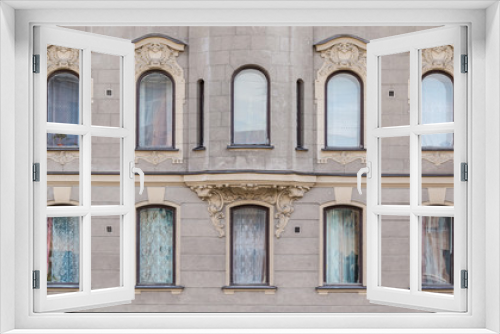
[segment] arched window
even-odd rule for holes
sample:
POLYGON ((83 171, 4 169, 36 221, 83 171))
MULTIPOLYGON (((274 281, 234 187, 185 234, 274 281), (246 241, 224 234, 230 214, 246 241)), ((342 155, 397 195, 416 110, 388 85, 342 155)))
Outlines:
POLYGON ((80 230, 79 217, 49 217, 47 220, 47 283, 49 287, 78 287, 79 282, 80 256, 80 230))
MULTIPOLYGON (((47 117, 48 122, 64 123, 69 124, 79 124, 79 78, 77 74, 71 71, 58 71, 49 76, 47 87, 47 117)), ((50 149, 65 149, 78 147, 78 135, 57 134, 49 133, 47 136, 47 147, 50 149)))
POLYGON ((175 149, 174 132, 174 124, 175 120, 174 109, 174 83, 172 79, 166 72, 160 71, 150 71, 143 74, 138 81, 138 104, 137 127, 137 149, 149 149, 162 150, 175 149))
POLYGON ((266 74, 259 69, 246 67, 235 72, 233 79, 232 114, 232 144, 237 145, 270 145, 269 109, 270 102, 269 95, 269 80, 266 74))
POLYGON ((247 205, 231 208, 231 285, 269 285, 269 256, 268 252, 269 236, 269 212, 267 208, 253 205, 247 205))
POLYGON ((167 206, 149 206, 138 208, 137 213, 137 286, 148 286, 171 285, 175 285, 175 225, 176 213, 174 208, 167 206))
POLYGON ((324 285, 361 285, 362 257, 361 221, 362 217, 360 208, 344 206, 335 206, 324 209, 324 245, 325 249, 324 264, 324 285))
MULTIPOLYGON (((453 92, 453 82, 451 77, 443 72, 439 71, 433 71, 425 75, 422 80, 422 106, 421 123, 425 124, 453 122, 453 101, 454 97, 453 92)), ((453 149, 453 133, 447 134, 440 134, 422 135, 421 140, 422 149, 453 149)))
POLYGON ((362 118, 363 114, 363 93, 362 82, 357 75, 348 71, 340 71, 335 73, 327 80, 326 91, 325 136, 326 148, 339 149, 358 149, 363 148, 363 122, 362 118))

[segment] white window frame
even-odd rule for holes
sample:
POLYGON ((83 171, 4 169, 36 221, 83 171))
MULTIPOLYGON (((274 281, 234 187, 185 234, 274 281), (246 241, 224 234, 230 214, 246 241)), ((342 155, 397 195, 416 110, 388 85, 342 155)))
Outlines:
MULTIPOLYGON (((26 2, 7 1, 1 4, 0 23, 1 62, 0 93, 2 98, 0 104, 0 183, 1 247, 0 252, 1 332, 16 329, 13 333, 38 333, 37 329, 49 329, 49 333, 57 333, 56 328, 65 333, 70 333, 72 328, 88 328, 91 333, 102 333, 106 330, 137 328, 142 321, 142 332, 147 328, 163 329, 167 322, 172 328, 161 332, 174 334, 174 328, 201 328, 192 332, 203 332, 203 328, 226 329, 226 332, 235 332, 234 328, 268 327, 268 332, 278 332, 284 328, 294 329, 302 328, 301 332, 341 333, 340 328, 358 328, 360 333, 391 332, 403 333, 419 327, 423 333, 492 333, 500 331, 499 258, 500 231, 497 223, 500 219, 500 178, 498 168, 500 162, 499 101, 500 12, 497 1, 475 2, 428 2, 404 4, 400 0, 397 5, 406 9, 389 9, 393 4, 385 2, 371 2, 368 10, 364 2, 333 2, 329 4, 311 2, 268 2, 239 4, 228 3, 225 10, 214 10, 207 16, 207 8, 183 9, 176 2, 162 4, 170 8, 139 11, 135 9, 116 9, 103 13, 91 8, 96 2, 85 2, 86 9, 43 10, 31 9, 17 12, 13 23, 14 11, 8 6, 52 6, 48 1, 26 2), (468 293, 469 307, 467 313, 401 314, 194 314, 33 314, 31 283, 31 256, 33 211, 25 208, 32 208, 32 185, 30 180, 33 130, 31 97, 32 92, 31 59, 31 28, 33 24, 90 25, 166 25, 167 19, 169 25, 251 25, 362 25, 369 26, 467 24, 470 32, 468 94, 469 113, 468 131, 471 135, 467 146, 471 154, 469 168, 470 186, 468 192, 469 204, 469 237, 468 250, 469 286, 468 293), (497 254, 490 259, 487 267, 484 259, 487 254, 497 254), (4 208, 15 206, 15 213, 4 208), (264 8, 270 3, 275 3, 273 8, 264 8), (15 124, 15 134, 8 128, 15 124), (244 5, 252 10, 240 10, 244 5), (15 26, 15 43, 12 33, 15 26), (15 89, 11 83, 15 77, 15 89), (12 134, 16 144, 12 146, 12 134), (15 199, 11 198, 15 188, 15 199)), ((99 6, 117 6, 101 0, 99 6)), ((69 6, 67 2, 54 5, 69 6)))

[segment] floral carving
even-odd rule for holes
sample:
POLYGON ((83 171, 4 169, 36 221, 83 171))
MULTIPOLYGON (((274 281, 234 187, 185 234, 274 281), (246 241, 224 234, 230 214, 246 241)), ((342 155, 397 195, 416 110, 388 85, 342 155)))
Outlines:
POLYGON ((222 221, 225 217, 223 210, 227 204, 239 201, 252 200, 264 202, 275 206, 276 210, 275 217, 277 221, 275 234, 278 239, 283 232, 294 210, 293 206, 293 202, 303 197, 310 188, 304 186, 286 185, 288 186, 268 185, 244 184, 214 184, 210 185, 191 186, 191 188, 198 196, 201 199, 208 202, 208 211, 213 225, 221 237, 225 236, 225 230, 222 221))
POLYGON ((359 159, 361 163, 366 163, 366 152, 362 151, 331 151, 329 152, 322 152, 324 153, 322 157, 319 162, 322 163, 326 163, 330 159, 340 164, 345 165, 359 159))
POLYGON ((47 154, 47 158, 56 162, 62 165, 64 165, 71 162, 71 161, 79 159, 79 152, 65 151, 48 151, 47 154))
POLYGON ((344 69, 352 69, 354 68, 361 72, 363 76, 366 75, 366 50, 359 47, 353 43, 345 42, 341 42, 332 46, 331 48, 321 51, 321 57, 324 58, 324 63, 319 71, 319 75, 325 76, 337 70, 344 69))
POLYGON ((454 157, 454 152, 452 151, 428 151, 426 152, 422 152, 422 158, 432 163, 437 166, 439 166, 449 161, 453 161, 454 157))
POLYGON ((77 49, 68 48, 54 45, 50 45, 47 49, 47 71, 48 75, 57 70, 68 69, 79 73, 79 57, 80 51, 77 49))
POLYGON ((159 68, 163 68, 175 76, 184 76, 182 69, 177 62, 177 58, 179 54, 179 51, 172 49, 168 45, 157 42, 150 42, 135 49, 136 67, 136 74, 142 73, 150 69, 159 68))
POLYGON ((453 76, 453 69, 454 51, 453 46, 447 45, 426 49, 422 51, 422 73, 424 73, 433 70, 442 70, 448 72, 453 76))
POLYGON ((150 163, 154 165, 157 165, 169 159, 172 159, 172 163, 176 164, 181 163, 182 163, 182 159, 180 159, 172 155, 165 153, 159 153, 156 151, 149 151, 137 152, 136 150, 135 159, 135 163, 136 163, 141 159, 150 163))

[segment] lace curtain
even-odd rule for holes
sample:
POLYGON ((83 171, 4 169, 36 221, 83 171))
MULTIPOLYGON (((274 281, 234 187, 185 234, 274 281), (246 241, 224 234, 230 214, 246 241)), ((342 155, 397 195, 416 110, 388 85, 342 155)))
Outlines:
POLYGON ((326 227, 325 231, 326 235, 326 269, 326 284, 348 284, 359 283, 359 270, 358 266, 359 248, 359 211, 346 208, 334 208, 326 210, 326 227))
POLYGON ((453 222, 452 218, 446 217, 422 217, 422 285, 432 286, 437 285, 449 285, 453 283, 452 278, 453 256, 453 244, 452 240, 453 236, 453 222))
POLYGON ((165 208, 147 208, 140 211, 140 222, 139 276, 139 280, 138 284, 173 284, 174 272, 173 264, 174 258, 174 250, 173 246, 174 236, 173 224, 174 216, 173 210, 165 208))
POLYGON ((139 106, 139 134, 138 143, 140 148, 155 147, 168 148, 173 146, 173 84, 171 79, 162 73, 155 72, 145 76, 140 83, 139 106))
POLYGON ((79 283, 79 259, 80 255, 79 234, 79 217, 58 217, 47 219, 47 273, 47 281, 50 283, 79 283))
POLYGON ((233 267, 232 280, 232 284, 239 285, 249 285, 264 284, 268 281, 266 276, 267 258, 266 223, 267 210, 254 207, 245 207, 241 208, 233 209, 232 222, 233 253, 232 262, 233 267))

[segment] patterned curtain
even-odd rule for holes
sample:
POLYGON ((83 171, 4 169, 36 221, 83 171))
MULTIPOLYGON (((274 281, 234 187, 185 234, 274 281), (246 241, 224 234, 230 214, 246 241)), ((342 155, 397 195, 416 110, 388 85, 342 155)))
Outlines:
POLYGON ((448 285, 452 284, 453 244, 452 240, 453 236, 453 223, 452 218, 446 217, 422 217, 422 285, 426 286, 443 285, 448 285))
POLYGON ((173 138, 172 134, 173 124, 172 110, 173 104, 173 88, 172 79, 161 73, 152 73, 145 76, 140 82, 139 129, 139 147, 173 147, 173 138))
POLYGON ((140 211, 140 239, 139 280, 138 284, 174 284, 173 279, 174 271, 173 267, 174 255, 173 243, 174 239, 174 232, 173 227, 174 211, 166 208, 147 208, 140 211))
POLYGON ((236 285, 246 285, 265 284, 267 281, 266 273, 267 261, 266 220, 267 216, 267 210, 253 207, 244 207, 242 208, 234 209, 233 214, 232 230, 233 244, 233 264, 232 283, 236 285))
POLYGON ((335 208, 326 210, 326 227, 325 231, 326 235, 326 284, 348 284, 359 283, 359 270, 358 266, 359 248, 359 211, 346 208, 335 208))
POLYGON ((80 256, 79 217, 57 217, 47 219, 47 240, 48 244, 47 281, 50 283, 79 283, 79 262, 80 256))

